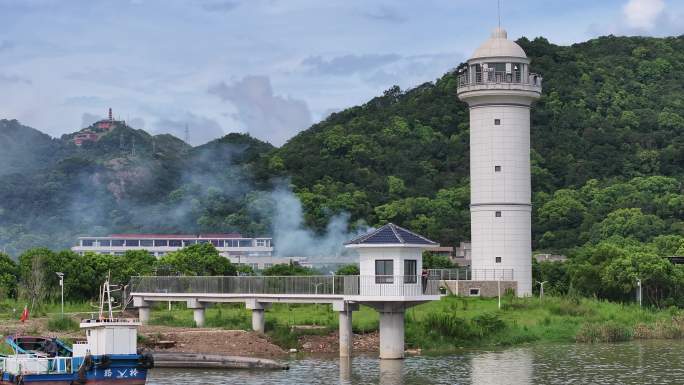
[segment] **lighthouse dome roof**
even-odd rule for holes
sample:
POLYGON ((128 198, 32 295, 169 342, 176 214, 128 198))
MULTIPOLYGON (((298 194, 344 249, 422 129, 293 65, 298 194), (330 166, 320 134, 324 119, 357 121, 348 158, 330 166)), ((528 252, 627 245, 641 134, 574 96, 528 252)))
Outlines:
POLYGON ((509 57, 526 59, 527 57, 523 49, 515 42, 507 39, 507 32, 503 29, 499 27, 493 31, 491 37, 480 46, 469 60, 485 58, 504 57, 509 57))

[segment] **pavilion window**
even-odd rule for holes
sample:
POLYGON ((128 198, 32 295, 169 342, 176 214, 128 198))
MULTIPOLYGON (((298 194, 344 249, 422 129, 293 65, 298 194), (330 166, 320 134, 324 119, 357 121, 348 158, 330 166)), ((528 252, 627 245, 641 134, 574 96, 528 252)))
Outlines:
POLYGON ((404 260, 404 283, 413 283, 413 284, 417 283, 417 261, 415 260, 404 260))
POLYGON ((168 243, 169 247, 181 247, 183 246, 182 241, 183 240, 169 240, 168 243))
POLYGON ((238 248, 239 247, 251 247, 252 245, 252 241, 250 240, 239 240, 238 248))
POLYGON ((130 247, 139 247, 140 243, 140 241, 138 240, 125 240, 125 246, 130 247))
POLYGON ((376 284, 384 284, 393 283, 393 273, 394 275, 393 266, 393 260, 375 260, 375 280, 376 284))
POLYGON ((166 240, 154 240, 154 246, 157 247, 167 247, 168 245, 168 241, 166 240))
POLYGON ((116 239, 111 241, 111 245, 115 247, 120 247, 124 246, 124 240, 120 240, 116 239))
POLYGON ((152 247, 154 243, 154 241, 152 240, 140 240, 140 246, 143 247, 152 247))
POLYGON ((109 247, 111 245, 111 241, 109 240, 100 240, 99 243, 100 246, 103 247, 109 247))

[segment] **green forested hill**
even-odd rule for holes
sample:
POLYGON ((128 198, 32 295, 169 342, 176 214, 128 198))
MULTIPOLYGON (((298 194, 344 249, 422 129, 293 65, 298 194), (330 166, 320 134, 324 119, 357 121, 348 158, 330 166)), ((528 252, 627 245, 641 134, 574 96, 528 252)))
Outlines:
MULTIPOLYGON (((19 172, 16 167, 4 177, 0 190, 0 245, 14 252, 34 245, 69 246, 76 233, 103 233, 109 231, 241 231, 247 234, 264 234, 270 232, 270 218, 254 206, 265 199, 274 187, 288 182, 304 204, 306 222, 315 230, 323 230, 331 217, 342 212, 350 213, 353 227, 358 220, 375 225, 391 220, 449 245, 469 239, 468 114, 465 104, 457 100, 455 74, 447 73, 442 78, 404 92, 395 87, 364 104, 334 114, 276 148, 245 135, 233 134, 193 149, 173 137, 151 136, 143 131, 126 128, 81 149, 63 141, 52 141, 56 149, 42 152, 56 156, 19 172), (131 154, 134 136, 136 153, 131 154)), ((618 236, 649 242, 659 235, 684 233, 684 38, 609 37, 570 46, 556 46, 541 38, 518 41, 532 59, 532 70, 544 76, 543 98, 534 106, 532 117, 534 229, 534 249, 557 251, 618 236)), ((675 252, 677 247, 666 247, 663 252, 675 252)))
POLYGON ((21 125, 18 121, 12 120, 0 119, 0 177, 9 174, 21 172, 34 172, 49 165, 52 161, 60 156, 62 148, 61 142, 35 129, 21 125))
MULTIPOLYGON (((544 76, 544 94, 533 110, 532 125, 535 247, 557 250, 583 243, 599 231, 600 223, 615 210, 633 208, 642 210, 625 213, 630 221, 650 221, 652 215, 658 216, 658 233, 683 233, 684 205, 682 181, 684 177, 684 37, 666 39, 610 36, 567 47, 553 45, 542 38, 518 41, 532 59, 532 70, 544 76)), ((320 226, 331 212, 343 209, 353 213, 353 217, 373 222, 394 221, 450 244, 468 238, 468 119, 466 105, 457 100, 455 73, 450 73, 433 83, 427 83, 406 92, 393 89, 361 106, 338 113, 295 137, 275 153, 283 173, 291 176, 308 209, 310 223, 320 226)), ((628 229, 624 236, 640 230, 628 229)))

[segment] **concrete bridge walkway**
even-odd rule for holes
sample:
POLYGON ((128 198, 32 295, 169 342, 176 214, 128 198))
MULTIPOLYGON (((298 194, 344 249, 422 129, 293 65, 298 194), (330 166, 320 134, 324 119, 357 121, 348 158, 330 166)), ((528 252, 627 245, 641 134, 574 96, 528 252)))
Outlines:
POLYGON ((376 309, 380 314, 380 358, 387 359, 404 358, 404 316, 406 308, 440 298, 439 280, 423 279, 417 275, 332 276, 293 276, 289 277, 257 276, 235 277, 231 276, 209 277, 176 277, 164 276, 132 277, 131 297, 143 323, 149 322, 151 304, 155 302, 186 302, 188 308, 193 309, 195 322, 199 328, 204 325, 206 305, 216 303, 244 302, 247 309, 252 310, 252 329, 263 334, 265 327, 265 311, 274 303, 330 303, 339 316, 340 357, 350 357, 352 353, 352 314, 362 304, 376 309))

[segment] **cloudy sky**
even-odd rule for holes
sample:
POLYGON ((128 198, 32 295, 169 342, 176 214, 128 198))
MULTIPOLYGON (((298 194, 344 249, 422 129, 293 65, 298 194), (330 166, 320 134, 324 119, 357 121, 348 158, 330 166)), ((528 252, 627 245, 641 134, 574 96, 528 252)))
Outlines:
MULTIPOLYGON (((437 78, 464 60, 488 35, 496 23, 496 0, 134 0, 0 0, 0 118, 15 119, 55 136, 77 130, 104 116, 111 105, 116 116, 152 133, 170 132, 183 139, 183 126, 189 124, 191 144, 200 144, 229 132, 245 132, 278 145, 331 112, 362 103, 395 84, 406 89, 437 78)), ((684 0, 502 0, 502 25, 509 31, 509 38, 544 36, 556 44, 569 44, 605 34, 662 36, 684 34, 684 0)))

